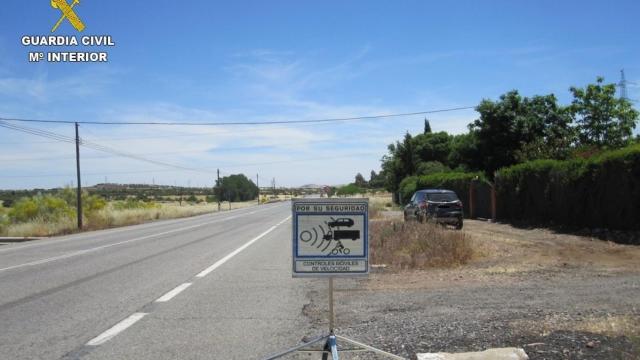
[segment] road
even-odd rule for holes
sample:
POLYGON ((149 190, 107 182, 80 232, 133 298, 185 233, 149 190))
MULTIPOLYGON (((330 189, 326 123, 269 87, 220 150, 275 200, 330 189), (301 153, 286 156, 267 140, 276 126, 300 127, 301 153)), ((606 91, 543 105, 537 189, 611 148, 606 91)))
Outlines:
POLYGON ((257 359, 297 343, 309 328, 302 313, 308 280, 292 279, 290 273, 290 207, 288 202, 182 219, 164 221, 0 247, 0 359, 257 359))

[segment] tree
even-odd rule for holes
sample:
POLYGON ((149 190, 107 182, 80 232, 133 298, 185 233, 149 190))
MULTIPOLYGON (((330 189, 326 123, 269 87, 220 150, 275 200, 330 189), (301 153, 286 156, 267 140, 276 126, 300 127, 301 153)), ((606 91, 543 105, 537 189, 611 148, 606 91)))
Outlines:
POLYGON ((571 120, 566 109, 557 104, 557 100, 554 95, 536 96, 529 98, 520 96, 518 92, 514 90, 502 95, 498 101, 483 100, 476 109, 480 114, 480 118, 470 124, 470 131, 474 133, 480 164, 479 168, 484 170, 490 178, 497 169, 517 163, 542 157, 551 158, 563 158, 567 155, 573 142, 573 131, 570 125, 571 120))
POLYGON ((356 177, 355 175, 355 180, 354 184, 359 187, 362 188, 364 188, 368 186, 367 182, 361 173, 357 173, 356 177))
POLYGON ((429 120, 425 118, 424 121, 424 134, 428 134, 432 132, 432 131, 429 120))
POLYGON ((419 165, 417 171, 417 175, 427 175, 436 173, 449 172, 452 170, 445 165, 438 161, 430 161, 428 162, 424 162, 419 165))
POLYGON ((258 196, 258 187, 243 174, 235 174, 237 175, 232 175, 221 178, 219 182, 216 179, 216 186, 215 193, 216 197, 222 201, 246 201, 254 199, 258 196))
POLYGON ((451 168, 463 171, 477 171, 481 169, 483 160, 479 154, 477 143, 476 133, 472 131, 467 133, 453 136, 451 140, 451 151, 448 158, 448 163, 451 168))
POLYGON ((444 164, 448 163, 448 158, 451 151, 451 136, 445 132, 439 132, 435 133, 430 133, 417 135, 413 139, 413 146, 419 162, 424 162, 437 161, 444 164))
POLYGON ((385 188, 392 193, 397 203, 397 193, 401 181, 408 176, 415 175, 417 166, 419 162, 419 158, 416 153, 412 136, 407 132, 404 137, 403 141, 388 145, 389 154, 383 156, 382 161, 382 173, 384 174, 385 188))
POLYGON ((372 170, 370 175, 369 186, 371 188, 381 188, 385 186, 384 172, 379 173, 381 174, 375 174, 377 173, 373 170, 372 170))
POLYGON ((518 162, 522 162, 537 159, 566 159, 570 154, 572 148, 575 144, 576 140, 575 128, 571 125, 572 119, 568 108, 558 105, 556 97, 552 94, 544 96, 535 96, 531 98, 524 98, 523 103, 525 110, 526 121, 529 126, 530 136, 518 151, 516 155, 518 162))
POLYGON ((483 163, 481 167, 490 177, 499 168, 516 163, 516 153, 526 141, 525 136, 529 136, 530 132, 522 116, 524 112, 522 97, 515 90, 502 95, 499 101, 484 100, 476 107, 476 111, 480 113, 480 118, 470 124, 470 130, 476 133, 477 145, 483 163))
POLYGON ((577 125, 579 140, 581 145, 612 148, 621 147, 629 143, 639 115, 628 100, 615 97, 616 89, 616 84, 604 84, 604 77, 597 77, 596 84, 590 84, 583 88, 571 87, 570 90, 574 98, 570 107, 571 113, 577 125))
POLYGON ((415 148, 415 143, 411 135, 407 132, 404 138, 402 143, 396 143, 396 148, 395 154, 400 161, 400 165, 404 173, 408 175, 414 175, 416 171, 416 168, 419 162, 419 159, 416 153, 415 148))

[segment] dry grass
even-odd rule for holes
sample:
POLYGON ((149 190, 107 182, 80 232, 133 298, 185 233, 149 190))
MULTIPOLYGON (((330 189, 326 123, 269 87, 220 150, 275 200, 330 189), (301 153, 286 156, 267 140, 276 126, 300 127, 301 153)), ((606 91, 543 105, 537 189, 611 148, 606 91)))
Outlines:
POLYGON ((472 241, 463 231, 449 230, 435 224, 412 222, 407 223, 388 220, 380 220, 370 222, 370 242, 371 260, 373 264, 385 264, 396 269, 423 269, 435 267, 452 267, 466 264, 473 258, 474 250, 472 241))
POLYGON ((602 316, 587 316, 578 320, 568 318, 566 315, 559 314, 545 317, 534 322, 521 320, 511 322, 511 326, 515 328, 525 328, 542 336, 547 336, 553 332, 558 331, 574 331, 585 332, 614 337, 617 336, 626 336, 632 338, 640 338, 640 317, 633 315, 617 315, 609 314, 602 316))
POLYGON ((55 222, 46 221, 41 219, 37 219, 29 222, 7 225, 6 230, 6 235, 12 237, 38 237, 72 233, 78 225, 75 220, 70 218, 66 218, 55 222))
POLYGON ((372 219, 383 218, 383 212, 393 210, 398 210, 399 208, 393 204, 392 197, 390 193, 378 193, 374 194, 367 194, 369 201, 369 218, 372 219))
MULTIPOLYGON (((103 209, 87 216, 85 220, 85 230, 96 230, 115 227, 138 224, 156 220, 189 217, 207 213, 218 212, 217 204, 203 204, 185 205, 181 206, 176 203, 169 203, 165 204, 161 204, 156 207, 135 209, 123 209, 119 210, 115 209, 110 205, 103 209)), ((55 222, 48 222, 41 220, 36 220, 7 226, 6 235, 19 237, 28 236, 40 237, 67 234, 77 232, 75 219, 66 218, 55 222)), ((237 203, 231 203, 231 209, 235 209, 247 207, 255 204, 255 202, 239 202, 237 203)), ((222 203, 221 210, 229 210, 229 203, 222 203)))

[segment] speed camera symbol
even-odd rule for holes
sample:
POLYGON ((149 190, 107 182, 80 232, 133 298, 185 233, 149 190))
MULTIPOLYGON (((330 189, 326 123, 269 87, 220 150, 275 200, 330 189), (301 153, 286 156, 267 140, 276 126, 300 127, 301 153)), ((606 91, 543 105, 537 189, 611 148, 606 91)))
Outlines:
POLYGON ((320 224, 319 226, 315 227, 310 230, 305 230, 300 233, 299 238, 301 242, 307 243, 311 246, 321 250, 321 252, 325 252, 329 247, 333 238, 333 232, 330 230, 326 231, 320 224), (322 234, 321 236, 317 229, 318 227, 322 234))

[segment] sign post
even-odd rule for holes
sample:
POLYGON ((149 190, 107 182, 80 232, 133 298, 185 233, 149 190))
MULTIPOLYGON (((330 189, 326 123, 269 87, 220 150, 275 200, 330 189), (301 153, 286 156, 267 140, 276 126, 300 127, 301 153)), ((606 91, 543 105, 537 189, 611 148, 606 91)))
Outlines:
POLYGON ((333 360, 339 360, 338 341, 358 347, 354 349, 340 350, 340 352, 352 352, 371 351, 389 358, 403 360, 403 358, 335 334, 334 327, 335 318, 333 293, 335 277, 344 277, 367 276, 369 272, 368 213, 368 199, 344 198, 335 199, 317 198, 307 198, 292 200, 292 277, 329 277, 329 333, 308 342, 269 357, 264 360, 271 360, 296 352, 321 353, 323 360, 330 354, 333 360), (311 350, 309 346, 324 343, 323 350, 311 350))

